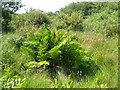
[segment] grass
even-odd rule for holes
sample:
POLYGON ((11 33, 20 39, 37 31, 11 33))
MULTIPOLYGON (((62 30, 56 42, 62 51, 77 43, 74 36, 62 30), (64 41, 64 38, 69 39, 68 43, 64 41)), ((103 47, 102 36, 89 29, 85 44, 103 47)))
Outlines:
POLYGON ((19 87, 22 88, 49 88, 51 81, 49 76, 46 76, 48 75, 44 72, 45 73, 39 73, 31 75, 33 76, 29 75, 26 75, 26 77, 23 83, 22 84, 17 86, 19 89, 19 87))
POLYGON ((117 37, 109 38, 104 36, 100 34, 97 34, 89 32, 84 32, 84 34, 82 33, 77 32, 77 35, 79 39, 79 41, 83 46, 83 47, 87 49, 91 55, 92 57, 92 55, 96 57, 98 66, 99 66, 101 71, 100 72, 96 74, 97 80, 98 78, 97 83, 102 85, 103 86, 111 88, 116 87, 118 87, 118 46, 117 48, 118 43, 118 39, 117 37))
POLYGON ((2 78, 2 73, 0 69, 0 90, 2 87, 2 79, 1 76, 2 78))
MULTIPOLYGON (((100 71, 99 71, 93 76, 80 77, 80 79, 78 80, 73 79, 70 75, 68 76, 64 75, 64 73, 63 72, 59 72, 59 74, 54 79, 50 78, 49 74, 45 72, 43 73, 39 73, 31 75, 26 75, 26 79, 23 82, 23 83, 17 86, 18 88, 22 87, 23 88, 114 88, 118 87, 118 52, 117 43, 118 39, 117 37, 109 38, 104 36, 100 34, 96 34, 92 32, 76 32, 78 39, 79 42, 82 46, 84 48, 88 51, 91 56, 91 57, 95 57, 96 60, 99 67, 100 67, 100 71)), ((3 45, 6 43, 9 38, 16 37, 16 35, 14 34, 5 34, 7 35, 3 35, 2 41, 3 45)))

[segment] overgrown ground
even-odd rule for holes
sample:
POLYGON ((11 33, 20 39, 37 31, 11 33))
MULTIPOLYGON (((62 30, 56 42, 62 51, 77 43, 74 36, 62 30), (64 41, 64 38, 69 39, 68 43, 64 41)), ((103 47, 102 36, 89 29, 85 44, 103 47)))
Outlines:
MULTIPOLYGON (((100 70, 93 76, 87 76, 79 78, 79 80, 73 79, 72 79, 70 75, 68 76, 67 76, 61 71, 59 71, 57 76, 55 77, 57 78, 51 79, 51 78, 48 73, 49 72, 44 72, 30 75, 26 74, 25 82, 21 85, 21 84, 15 87, 33 88, 69 88, 113 88, 118 87, 118 65, 118 50, 117 46, 118 42, 117 43, 118 39, 117 37, 109 38, 106 37, 100 34, 96 34, 91 32, 76 32, 77 34, 78 40, 79 42, 82 46, 84 48, 88 51, 92 58, 92 55, 96 60, 97 58, 97 64, 100 68, 100 70)), ((5 34, 7 35, 3 35, 2 40, 2 44, 8 43, 7 42, 7 40, 11 38, 15 37, 15 34, 5 34)), ((19 58, 18 56, 17 58, 19 58)), ((4 77, 4 74, 3 75, 4 77)))
POLYGON ((118 86, 118 27, 117 29, 118 23, 118 10, 117 3, 97 3, 95 2, 91 3, 85 2, 81 3, 77 2, 78 3, 72 3, 59 11, 54 13, 51 12, 47 13, 37 10, 33 10, 29 11, 24 14, 16 14, 3 9, 3 13, 2 24, 3 33, 0 39, 1 43, 0 48, 0 82, 1 88, 117 88, 118 86))

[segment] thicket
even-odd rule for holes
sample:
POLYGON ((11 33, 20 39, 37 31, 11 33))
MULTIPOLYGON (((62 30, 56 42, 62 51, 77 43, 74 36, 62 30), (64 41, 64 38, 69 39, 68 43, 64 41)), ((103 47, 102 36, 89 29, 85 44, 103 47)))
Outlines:
MULTIPOLYGON (((91 31, 104 34, 106 36, 113 36, 118 34, 118 3, 116 2, 103 2, 105 3, 99 2, 100 3, 94 2, 84 2, 80 3, 78 2, 76 3, 72 3, 64 8, 61 9, 58 14, 58 21, 59 21, 56 26, 56 27, 60 28, 64 28, 67 27, 68 29, 69 30, 72 26, 73 25, 77 27, 79 28, 77 30, 81 31, 91 31), (59 17, 61 16, 62 18, 59 17)), ((77 28, 73 28, 70 30, 76 30, 76 29, 77 28)))
POLYGON ((61 8, 61 11, 60 9, 59 13, 62 12, 66 14, 79 11, 83 11, 84 18, 87 16, 89 16, 95 13, 99 13, 107 9, 111 10, 115 11, 113 10, 118 11, 118 3, 116 2, 78 2, 76 3, 72 3, 65 7, 66 8, 61 8))
POLYGON ((48 17, 46 16, 48 15, 43 12, 38 10, 33 10, 31 11, 30 11, 24 14, 12 15, 12 19, 10 23, 11 27, 12 27, 17 30, 19 30, 21 28, 28 26, 33 26, 38 28, 43 24, 47 24, 45 25, 50 24, 50 21, 48 17))
POLYGON ((106 36, 112 36, 117 35, 118 31, 118 27, 117 29, 118 23, 118 5, 115 1, 114 3, 108 2, 104 3, 100 2, 101 3, 93 2, 85 2, 79 3, 79 2, 77 3, 72 3, 64 8, 63 8, 59 11, 55 13, 50 13, 52 12, 46 13, 45 13, 39 10, 34 10, 34 9, 24 14, 16 15, 18 14, 10 14, 9 16, 9 12, 4 15, 4 11, 3 14, 3 18, 2 22, 3 26, 3 31, 6 30, 8 32, 12 30, 13 31, 18 30, 21 28, 29 27, 34 26, 39 28, 42 24, 45 24, 50 27, 56 29, 65 29, 68 31, 72 30, 75 31, 93 31, 95 32, 104 34, 106 36), (6 17, 7 19, 3 19, 6 17), (8 18, 7 17, 8 15, 8 18))
MULTIPOLYGON (((76 3, 72 3, 64 8, 63 8, 59 11, 55 13, 50 13, 52 12, 46 13, 45 13, 39 10, 34 10, 34 9, 28 12, 25 13, 27 14, 23 14, 17 15, 13 13, 15 12, 9 11, 12 9, 3 9, 2 12, 3 13, 2 26, 3 32, 7 32, 14 31, 19 28, 33 25, 38 28, 44 23, 47 25, 51 26, 52 28, 61 29, 65 29, 69 31, 69 30, 80 31, 93 31, 104 34, 104 35, 109 36, 113 36, 117 34, 118 32, 118 27, 117 29, 118 21, 118 3, 116 2, 113 3, 109 2, 104 3, 100 2, 101 3, 93 2, 84 2, 80 3, 78 2, 76 3)), ((18 5, 14 6, 17 8, 17 7, 20 8, 18 3, 18 5)), ((20 3, 21 7, 23 6, 20 3)))

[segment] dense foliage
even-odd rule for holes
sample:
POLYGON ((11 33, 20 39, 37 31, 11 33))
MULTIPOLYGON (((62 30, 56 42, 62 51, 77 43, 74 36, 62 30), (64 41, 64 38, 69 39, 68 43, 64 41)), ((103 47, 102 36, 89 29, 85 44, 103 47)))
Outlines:
POLYGON ((20 8, 24 6, 24 4, 23 6, 20 0, 16 2, 15 2, 11 0, 9 0, 9 3, 8 0, 3 0, 5 1, 1 1, 1 6, 2 10, 1 14, 2 12, 2 32, 4 33, 13 31, 12 32, 14 31, 11 25, 10 24, 12 16, 12 14, 13 14, 20 8))
MULTIPOLYGON (((117 35, 118 31, 118 27, 117 29, 118 23, 118 3, 116 2, 98 2, 100 3, 96 2, 84 2, 80 3, 79 2, 75 3, 72 3, 64 8, 61 9, 58 14, 58 19, 59 23, 57 23, 57 27, 63 28, 67 27, 68 29, 74 26, 74 27, 78 27, 79 28, 77 30, 82 31, 86 31, 84 30, 91 31, 95 31, 95 32, 104 34, 106 36, 112 36, 117 35), (62 18, 59 18, 59 16, 62 16, 62 18)), ((73 28, 71 29, 76 31, 76 29, 77 28, 73 28)))
POLYGON ((119 12, 110 10, 106 10, 100 13, 96 13, 91 16, 90 16, 86 19, 84 20, 83 24, 84 30, 98 32, 96 33, 101 33, 105 35, 106 36, 112 36, 117 35, 118 31, 118 17, 117 19, 118 15, 118 13, 119 12))
POLYGON ((57 29, 65 29, 69 31, 70 30, 78 31, 78 30, 82 31, 83 29, 82 25, 83 17, 82 12, 74 12, 70 14, 68 14, 60 13, 57 18, 56 21, 55 25, 57 29))
POLYGON ((29 12, 25 13, 27 14, 18 15, 20 14, 16 15, 13 15, 12 18, 12 22, 11 20, 10 24, 13 28, 18 30, 23 27, 28 26, 34 26, 39 28, 42 24, 49 24, 50 22, 50 21, 45 13, 42 12, 38 10, 33 10, 29 12))

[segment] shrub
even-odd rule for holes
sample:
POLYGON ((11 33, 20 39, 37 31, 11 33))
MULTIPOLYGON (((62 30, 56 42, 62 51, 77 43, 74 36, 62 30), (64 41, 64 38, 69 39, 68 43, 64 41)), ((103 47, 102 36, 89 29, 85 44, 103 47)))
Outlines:
POLYGON ((34 26, 39 27, 43 24, 46 23, 44 24, 49 24, 50 22, 50 21, 45 13, 42 12, 38 10, 33 10, 24 14, 17 14, 19 15, 15 14, 17 15, 12 15, 12 19, 10 23, 10 25, 14 28, 18 30, 18 29, 28 26, 32 26, 30 25, 34 26))
POLYGON ((69 35, 69 33, 63 30, 54 31, 50 31, 50 30, 45 28, 45 29, 42 30, 41 33, 30 33, 27 38, 25 38, 23 39, 23 43, 20 48, 22 51, 29 54, 35 62, 38 62, 45 61, 49 62, 49 66, 46 68, 49 69, 51 71, 55 71, 55 73, 57 69, 63 68, 67 73, 68 74, 73 73, 71 72, 78 73, 80 70, 82 73, 82 75, 86 74, 91 73, 91 70, 94 71, 96 67, 95 61, 90 58, 87 53, 80 45, 77 41, 77 40, 74 34, 69 35))
POLYGON ((118 14, 117 11, 107 10, 102 11, 101 13, 97 13, 90 16, 86 19, 85 19, 83 23, 83 27, 85 31, 93 31, 99 33, 101 33, 107 36, 110 36, 117 35, 118 31, 117 25, 118 27, 118 23, 117 20, 118 22, 117 16, 118 18, 118 14))
POLYGON ((77 12, 73 12, 70 14, 61 13, 57 16, 56 20, 55 25, 57 29, 65 29, 69 31, 70 30, 79 31, 77 30, 82 31, 83 30, 82 25, 83 15, 81 11, 77 12))

